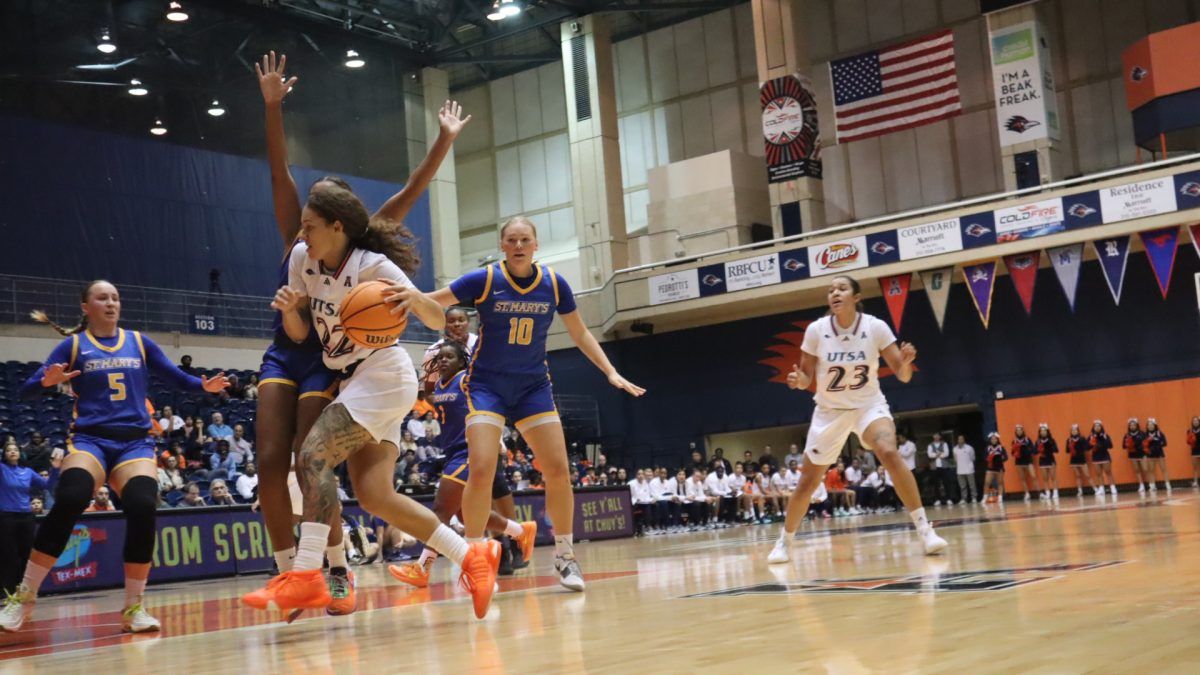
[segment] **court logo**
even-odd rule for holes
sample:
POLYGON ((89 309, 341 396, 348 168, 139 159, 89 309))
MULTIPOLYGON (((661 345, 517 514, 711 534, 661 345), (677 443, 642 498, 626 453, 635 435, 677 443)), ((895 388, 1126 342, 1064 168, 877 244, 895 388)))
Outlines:
POLYGON ((731 596, 778 594, 843 594, 884 593, 913 595, 920 594, 1004 591, 1035 583, 1060 579, 1071 573, 1097 570, 1124 564, 1128 561, 1104 561, 1094 563, 1072 564, 1065 563, 1017 568, 988 569, 948 573, 935 573, 900 576, 812 580, 807 582, 771 582, 688 595, 683 598, 701 598, 731 596))

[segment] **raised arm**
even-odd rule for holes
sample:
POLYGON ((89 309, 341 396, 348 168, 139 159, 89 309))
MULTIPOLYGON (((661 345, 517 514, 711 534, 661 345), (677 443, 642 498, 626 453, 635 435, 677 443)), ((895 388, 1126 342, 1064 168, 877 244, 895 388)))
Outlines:
POLYGON ((410 176, 404 187, 381 206, 375 215, 401 222, 435 176, 443 160, 449 151, 455 139, 471 118, 470 114, 462 119, 462 108, 457 102, 448 100, 443 105, 438 114, 440 128, 438 137, 430 147, 426 156, 410 176))
POLYGON ((267 144, 267 154, 271 177, 272 196, 277 226, 285 246, 290 245, 300 230, 301 207, 297 188, 289 169, 281 103, 298 79, 294 77, 285 80, 284 71, 287 56, 282 54, 278 60, 274 51, 262 57, 261 63, 256 63, 255 68, 265 105, 265 128, 267 144))
POLYGON ((645 393, 645 389, 627 380, 616 370, 595 338, 588 330, 577 310, 560 315, 572 340, 594 365, 604 373, 610 384, 631 394, 636 397, 640 397, 645 393))
POLYGON ((54 348, 44 364, 40 367, 23 383, 18 392, 19 397, 25 399, 35 398, 47 389, 78 376, 80 370, 67 370, 71 367, 72 348, 75 338, 72 337, 62 341, 54 348))

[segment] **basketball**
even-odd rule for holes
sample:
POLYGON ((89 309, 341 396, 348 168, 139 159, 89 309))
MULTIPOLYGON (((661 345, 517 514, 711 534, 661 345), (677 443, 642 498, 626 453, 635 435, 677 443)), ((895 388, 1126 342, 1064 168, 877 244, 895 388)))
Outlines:
POLYGON ((361 282, 348 293, 341 304, 340 319, 347 337, 360 346, 372 349, 382 348, 393 344, 404 331, 407 324, 407 311, 397 316, 390 313, 391 305, 383 299, 390 283, 380 280, 361 282))

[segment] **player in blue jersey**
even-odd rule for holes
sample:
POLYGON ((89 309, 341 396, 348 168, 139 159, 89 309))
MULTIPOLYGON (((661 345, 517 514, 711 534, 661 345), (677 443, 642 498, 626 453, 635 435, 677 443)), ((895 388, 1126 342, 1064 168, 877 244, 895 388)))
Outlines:
MULTIPOLYGON (((437 442, 446 456, 445 462, 434 500, 433 509, 443 523, 449 524, 451 517, 458 513, 461 507, 464 488, 470 476, 466 435, 466 418, 469 412, 465 382, 469 353, 464 345, 452 340, 442 340, 437 359, 438 376, 431 397, 442 430, 437 442)), ((493 510, 489 516, 487 527, 494 532, 502 532, 515 539, 525 560, 529 560, 534 546, 537 530, 536 522, 520 523, 493 510)), ((418 561, 387 567, 395 578, 420 588, 427 587, 431 568, 439 554, 427 545, 418 561)), ((502 472, 496 471, 494 480, 505 481, 502 472)), ((505 488, 504 492, 511 502, 511 495, 505 488)), ((493 490, 493 499, 500 499, 493 490)))
POLYGON ((82 321, 73 329, 62 329, 39 312, 34 315, 68 337, 55 347, 46 361, 21 387, 21 397, 33 397, 69 381, 75 398, 74 418, 53 507, 38 530, 18 593, 7 598, 0 614, 0 630, 18 631, 33 610, 39 587, 65 549, 79 515, 88 507, 96 490, 108 481, 120 496, 127 526, 124 547, 125 573, 125 603, 121 629, 126 632, 158 631, 160 623, 144 610, 142 600, 155 546, 155 513, 158 501, 157 467, 153 440, 149 434, 152 424, 146 403, 151 372, 180 390, 217 393, 229 386, 223 373, 210 379, 193 377, 175 367, 152 340, 135 331, 127 331, 118 327, 121 305, 117 289, 105 280, 91 282, 81 295, 82 321))
MULTIPOLYGON (((299 491, 289 492, 289 477, 302 441, 334 395, 336 374, 322 363, 322 348, 314 329, 302 343, 294 343, 283 330, 281 316, 277 311, 274 322, 274 338, 262 361, 256 419, 259 466, 259 499, 279 572, 290 572, 296 553, 292 516, 299 508, 299 491)), ((279 288, 288 285, 288 262, 301 230, 300 194, 289 169, 281 103, 299 79, 285 76, 286 56, 269 52, 255 66, 266 110, 266 137, 276 224, 286 249, 280 268, 279 288)), ((439 113, 440 133, 423 162, 418 166, 403 189, 384 203, 375 215, 400 223, 430 182, 459 132, 470 118, 461 118, 461 107, 449 100, 439 113)), ((345 561, 339 503, 333 511, 326 551, 331 571, 327 581, 333 600, 325 610, 332 615, 352 613, 356 604, 353 584, 345 561)), ((344 179, 328 175, 310 186, 309 193, 333 187, 351 190, 344 179)), ((269 600, 268 593, 256 591, 242 597, 248 605, 263 609, 269 600)))
POLYGON ((510 418, 533 450, 545 478, 547 511, 555 530, 555 565, 561 585, 576 591, 584 590, 584 580, 573 551, 574 498, 570 482, 564 432, 554 403, 547 363, 547 335, 556 312, 560 315, 572 340, 606 376, 610 384, 638 397, 646 390, 621 377, 579 315, 571 289, 558 273, 532 260, 538 248, 536 226, 524 217, 507 220, 499 232, 505 260, 470 272, 430 295, 443 306, 474 302, 480 318, 479 338, 465 380, 469 409, 466 432, 472 470, 463 495, 463 512, 467 538, 474 542, 482 541, 490 511, 492 480, 498 459, 497 450, 506 419, 510 418))

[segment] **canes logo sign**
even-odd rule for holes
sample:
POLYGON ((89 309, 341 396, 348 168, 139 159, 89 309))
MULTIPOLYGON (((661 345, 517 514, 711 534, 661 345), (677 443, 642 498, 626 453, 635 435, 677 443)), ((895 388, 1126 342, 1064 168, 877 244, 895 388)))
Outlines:
POLYGON ((859 249, 852 244, 837 244, 829 247, 820 253, 817 262, 822 268, 838 268, 852 264, 859 257, 859 249))
POLYGON ((811 275, 816 276, 841 271, 845 271, 867 267, 868 261, 865 252, 867 248, 865 235, 854 238, 822 245, 812 246, 808 249, 811 275))

